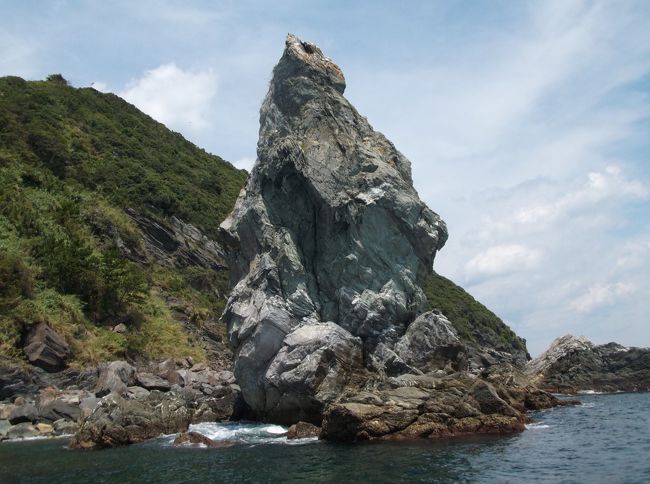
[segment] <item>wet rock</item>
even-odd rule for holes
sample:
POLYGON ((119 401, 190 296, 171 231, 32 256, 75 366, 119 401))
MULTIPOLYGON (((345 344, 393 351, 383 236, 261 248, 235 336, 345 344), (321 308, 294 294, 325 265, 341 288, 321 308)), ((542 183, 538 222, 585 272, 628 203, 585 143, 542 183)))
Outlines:
POLYGON ((71 351, 64 338, 45 323, 40 323, 31 329, 27 336, 24 351, 30 363, 52 373, 61 370, 66 366, 65 362, 71 351))
POLYGON ((102 366, 99 373, 99 376, 95 390, 96 397, 102 397, 111 393, 122 395, 126 393, 127 387, 134 384, 134 378, 135 370, 129 363, 122 361, 114 361, 102 366))
MULTIPOLYGON (((0 420, 3 420, 8 419, 12 412, 20 405, 0 403, 0 420)), ((24 404, 25 402, 21 403, 24 404)))
POLYGON ((320 434, 320 428, 310 423, 301 421, 289 427, 287 434, 287 439, 298 439, 316 437, 320 434))
POLYGON ((171 387, 170 383, 162 378, 150 373, 142 373, 138 372, 135 376, 136 384, 148 390, 152 390, 169 391, 171 387))
POLYGON ((215 448, 226 447, 233 444, 232 443, 222 442, 217 442, 201 434, 196 432, 188 431, 180 434, 174 439, 173 444, 174 446, 187 445, 203 445, 209 448, 215 448))
POLYGON ((14 425, 26 422, 36 422, 38 418, 38 411, 36 407, 32 404, 26 404, 14 408, 9 415, 8 420, 12 425, 14 425))

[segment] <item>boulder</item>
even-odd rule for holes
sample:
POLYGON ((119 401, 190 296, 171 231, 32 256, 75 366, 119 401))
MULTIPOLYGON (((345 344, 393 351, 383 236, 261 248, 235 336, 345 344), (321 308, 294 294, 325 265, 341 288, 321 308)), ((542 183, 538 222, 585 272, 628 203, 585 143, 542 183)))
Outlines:
POLYGON ((152 390, 169 391, 171 387, 170 383, 166 380, 160 377, 150 373, 142 373, 138 372, 135 376, 135 380, 136 384, 148 390, 152 390))
POLYGON ((146 389, 139 386, 131 386, 126 389, 128 390, 127 391, 126 396, 131 399, 139 399, 146 398, 150 393, 150 391, 146 389))
POLYGON ((134 385, 134 378, 135 370, 129 363, 122 361, 114 361, 100 367, 99 376, 95 389, 95 396, 102 397, 111 393, 122 395, 126 393, 128 386, 134 385))
POLYGON ((53 425, 52 425, 45 423, 39 423, 35 425, 35 427, 41 435, 42 434, 49 434, 53 433, 54 429, 53 425))
POLYGON ((230 442, 217 442, 199 433, 191 431, 180 433, 174 440, 173 443, 174 446, 187 445, 203 445, 209 448, 216 448, 225 447, 235 444, 230 442))
POLYGON ((77 431, 79 427, 79 423, 61 419, 53 423, 53 427, 55 435, 72 435, 77 431))
POLYGON ((36 422, 38 418, 38 411, 36 407, 32 404, 26 404, 14 408, 9 415, 8 420, 12 425, 14 425, 26 422, 36 422))
POLYGON ((79 406, 82 416, 82 417, 86 417, 91 414, 100 403, 101 399, 96 397, 88 397, 81 400, 79 406))
POLYGON ((296 439, 309 438, 318 437, 320 433, 320 428, 317 426, 307 422, 299 422, 289 427, 287 434, 287 438, 291 440, 296 439))
POLYGON ((0 440, 1 440, 5 437, 6 437, 8 431, 11 427, 11 425, 8 420, 0 419, 0 440))
POLYGON ((421 371, 426 372, 447 367, 457 371, 467 369, 466 349, 453 326, 441 313, 430 311, 418 316, 408 327, 405 333, 395 346, 395 352, 405 363, 421 371))
POLYGON ((9 439, 17 439, 35 437, 41 435, 38 429, 32 424, 27 422, 23 422, 12 426, 7 432, 6 437, 9 439))
POLYGON ((192 403, 175 394, 153 391, 146 399, 138 400, 131 400, 125 399, 114 393, 104 398, 99 406, 90 416, 83 420, 78 431, 70 442, 70 448, 97 448, 112 447, 142 442, 160 435, 181 432, 187 430, 193 416, 192 403))
POLYGON ((39 414, 40 420, 52 423, 58 420, 63 419, 74 421, 78 421, 81 417, 82 412, 79 405, 74 405, 61 400, 54 400, 40 407, 39 414))
POLYGON ((39 323, 32 328, 27 336, 24 351, 30 363, 43 369, 50 372, 54 372, 62 370, 66 365, 66 360, 70 353, 70 350, 63 336, 60 335, 48 325, 45 323, 39 323))

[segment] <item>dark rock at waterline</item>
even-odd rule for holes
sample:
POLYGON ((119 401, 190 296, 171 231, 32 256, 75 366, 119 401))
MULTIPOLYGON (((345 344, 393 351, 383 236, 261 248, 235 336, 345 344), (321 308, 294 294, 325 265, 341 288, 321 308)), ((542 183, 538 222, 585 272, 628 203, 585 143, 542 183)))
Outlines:
POLYGON ((27 422, 23 422, 15 425, 8 429, 6 436, 7 439, 14 439, 34 437, 41 435, 38 429, 31 423, 27 422))
POLYGON ((539 385, 551 391, 566 393, 590 390, 602 392, 629 391, 650 391, 650 348, 625 347, 616 343, 610 343, 603 345, 595 345, 586 338, 568 335, 556 339, 545 353, 528 363, 526 370, 539 385))
POLYGON ((43 369, 50 372, 54 372, 62 370, 66 366, 65 362, 70 353, 70 349, 63 336, 60 335, 46 323, 39 323, 32 328, 27 336, 24 351, 30 363, 43 369))
POLYGON ((21 424, 19 423, 29 422, 33 423, 37 421, 39 413, 36 407, 32 404, 24 404, 13 409, 9 415, 8 420, 12 425, 21 424))
POLYGON ((307 422, 300 421, 293 425, 289 427, 287 434, 287 439, 297 439, 314 437, 318 437, 321 429, 317 426, 307 422))
POLYGON ((371 392, 362 392, 342 398, 339 402, 329 405, 325 412, 320 437, 327 440, 350 442, 364 440, 393 440, 448 437, 473 433, 490 433, 503 434, 523 431, 527 420, 525 411, 530 409, 526 398, 532 393, 545 394, 546 400, 537 399, 537 408, 548 408, 561 404, 554 396, 531 387, 519 386, 510 381, 506 384, 490 383, 481 379, 458 373, 454 375, 438 377, 427 375, 406 375, 390 379, 371 392))

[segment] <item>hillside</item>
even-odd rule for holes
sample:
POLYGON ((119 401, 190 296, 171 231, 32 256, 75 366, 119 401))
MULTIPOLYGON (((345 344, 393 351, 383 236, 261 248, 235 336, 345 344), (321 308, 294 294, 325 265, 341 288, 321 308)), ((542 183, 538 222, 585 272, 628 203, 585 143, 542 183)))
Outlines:
MULTIPOLYGON (((88 88, 72 88, 59 74, 42 81, 26 81, 17 77, 0 78, 0 355, 23 362, 25 338, 31 327, 45 321, 64 337, 72 351, 69 361, 74 367, 114 358, 158 358, 191 354, 198 358, 226 359, 229 351, 223 341, 226 329, 218 322, 228 291, 228 273, 216 235, 219 224, 230 211, 248 175, 217 156, 208 154, 118 97, 88 88)), ((454 283, 434 273, 423 286, 431 309, 438 309, 449 318, 463 340, 473 348, 485 347, 513 354, 518 361, 526 358, 525 344, 495 315, 454 283)))
POLYGON ((232 207, 247 174, 219 158, 200 149, 113 94, 104 94, 90 88, 73 89, 59 74, 42 81, 28 81, 15 77, 0 78, 0 354, 20 360, 25 336, 33 325, 45 321, 63 336, 72 349, 70 364, 81 365, 118 357, 145 358, 192 355, 201 360, 206 357, 205 333, 219 340, 221 329, 215 320, 223 307, 223 298, 227 289, 227 275, 214 239, 218 225, 232 207))

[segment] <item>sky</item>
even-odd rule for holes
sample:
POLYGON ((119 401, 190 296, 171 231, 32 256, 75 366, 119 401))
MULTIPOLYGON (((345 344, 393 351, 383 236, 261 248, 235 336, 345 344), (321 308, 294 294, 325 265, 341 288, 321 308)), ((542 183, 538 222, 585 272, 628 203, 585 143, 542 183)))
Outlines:
POLYGON ((650 346, 650 15, 650 1, 610 1, 310 1, 131 1, 1 0, 0 13, 0 74, 39 80, 59 72, 75 86, 116 93, 203 148, 249 170, 256 155, 259 108, 288 31, 315 43, 342 68, 347 80, 346 97, 411 160, 415 185, 422 199, 447 222, 451 237, 436 259, 435 270, 457 282, 506 321, 527 343, 533 357, 543 351, 555 337, 569 333, 586 336, 596 343, 615 341, 632 346, 650 346))

